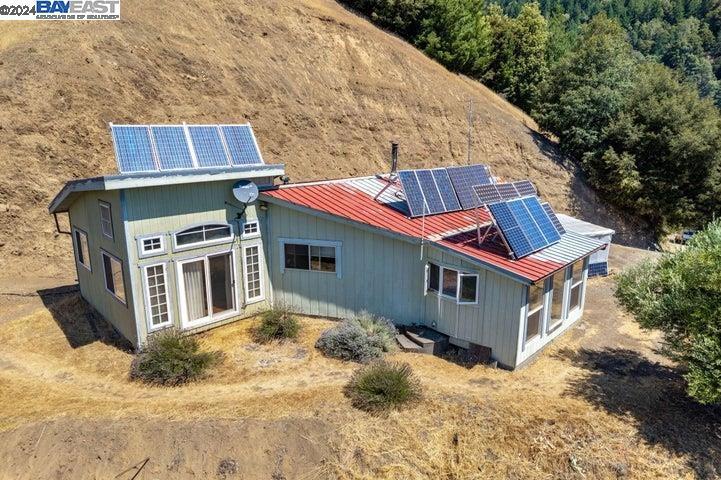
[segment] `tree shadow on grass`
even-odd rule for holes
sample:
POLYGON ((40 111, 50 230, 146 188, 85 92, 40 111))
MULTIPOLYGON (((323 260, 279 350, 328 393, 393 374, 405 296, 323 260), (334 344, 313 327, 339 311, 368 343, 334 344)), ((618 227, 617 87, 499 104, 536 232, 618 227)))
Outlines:
POLYGON ((588 374, 570 383, 568 394, 583 398, 617 416, 630 417, 636 422, 639 433, 648 443, 661 446, 672 452, 686 457, 690 466, 700 478, 718 478, 721 474, 721 406, 705 406, 696 402, 685 393, 685 382, 678 370, 651 361, 633 350, 607 348, 600 350, 582 349, 578 351, 566 349, 559 352, 559 356, 586 370, 588 374))
POLYGON ((124 351, 132 351, 132 345, 109 323, 91 306, 82 298, 77 285, 67 285, 54 288, 38 290, 37 292, 42 301, 65 336, 70 346, 75 349, 98 341, 124 351))

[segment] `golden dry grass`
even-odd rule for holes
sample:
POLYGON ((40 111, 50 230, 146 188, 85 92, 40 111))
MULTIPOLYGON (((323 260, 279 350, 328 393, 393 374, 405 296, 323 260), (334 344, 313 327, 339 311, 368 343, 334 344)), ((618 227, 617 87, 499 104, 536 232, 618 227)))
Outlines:
MULTIPOLYGON (((325 358, 313 348, 316 338, 333 322, 302 317, 303 331, 298 341, 259 345, 251 341, 250 329, 255 320, 237 322, 202 334, 201 341, 205 348, 223 350, 227 360, 202 382, 180 388, 149 387, 129 381, 127 374, 132 355, 100 340, 73 349, 59 325, 76 317, 82 319, 82 303, 74 294, 58 302, 52 309, 59 323, 46 308, 0 326, 0 431, 48 418, 69 417, 79 422, 103 419, 144 418, 157 420, 286 419, 319 419, 331 425, 334 459, 313 469, 313 478, 449 478, 693 478, 701 470, 693 466, 714 461, 660 441, 650 441, 640 414, 613 409, 584 391, 607 387, 593 378, 594 373, 572 358, 586 342, 608 333, 585 323, 568 334, 526 369, 511 373, 479 366, 468 368, 434 357, 402 353, 392 354, 391 359, 410 363, 424 384, 424 399, 412 409, 376 417, 353 409, 341 391, 356 365, 325 358)), ((619 327, 631 340, 648 340, 625 321, 619 327)), ((649 376, 641 378, 637 388, 664 390, 653 382, 664 380, 649 376)), ((717 452, 714 438, 688 437, 711 452, 717 452)), ((82 320, 73 328, 83 330, 82 320)))

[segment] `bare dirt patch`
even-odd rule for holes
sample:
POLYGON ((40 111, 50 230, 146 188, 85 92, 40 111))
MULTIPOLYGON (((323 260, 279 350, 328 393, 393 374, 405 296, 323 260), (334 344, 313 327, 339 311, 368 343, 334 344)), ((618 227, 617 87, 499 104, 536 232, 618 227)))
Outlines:
MULTIPOLYGON (((0 324, 0 478, 113 478, 131 478, 145 459, 150 458, 137 478, 440 478, 458 479, 489 478, 717 478, 721 473, 721 411, 696 404, 683 395, 683 381, 677 369, 656 352, 659 336, 638 330, 630 319, 620 314, 611 296, 613 278, 591 280, 585 318, 525 369, 511 373, 479 366, 468 368, 434 357, 397 352, 390 358, 410 363, 424 385, 424 399, 411 409, 375 417, 351 408, 341 389, 357 365, 324 358, 312 347, 320 332, 334 323, 305 317, 300 341, 261 345, 252 342, 250 330, 253 320, 227 325, 201 335, 203 345, 226 352, 227 361, 202 382, 180 388, 149 387, 129 381, 127 374, 132 356, 93 320, 73 292, 56 300, 55 306, 0 324), (74 320, 80 322, 75 329, 61 328, 74 320)), ((614 263, 638 254, 615 247, 614 263)))

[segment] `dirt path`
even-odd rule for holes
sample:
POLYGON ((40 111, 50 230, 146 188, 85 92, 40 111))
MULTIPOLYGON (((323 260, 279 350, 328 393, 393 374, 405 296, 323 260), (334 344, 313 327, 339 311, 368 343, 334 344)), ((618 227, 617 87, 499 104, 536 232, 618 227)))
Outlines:
MULTIPOLYGON (((460 478, 717 478, 721 472, 721 410, 693 404, 684 394, 681 375, 655 351, 659 336, 640 331, 631 320, 620 313, 611 297, 613 278, 591 280, 585 318, 524 370, 511 373, 482 367, 467 368, 434 357, 397 353, 391 359, 410 363, 425 387, 424 399, 417 407, 378 418, 353 410, 341 390, 356 366, 324 358, 312 347, 317 337, 332 322, 303 318, 303 334, 297 343, 260 346, 250 341, 249 322, 237 322, 202 335, 204 347, 224 350, 228 360, 203 382, 177 389, 147 388, 127 380, 131 355, 73 293, 54 296, 32 314, 0 325, 0 478, 114 478, 131 478, 148 457, 137 479, 166 478, 460 478)), ((612 253, 612 268, 647 254, 614 246, 612 253)))

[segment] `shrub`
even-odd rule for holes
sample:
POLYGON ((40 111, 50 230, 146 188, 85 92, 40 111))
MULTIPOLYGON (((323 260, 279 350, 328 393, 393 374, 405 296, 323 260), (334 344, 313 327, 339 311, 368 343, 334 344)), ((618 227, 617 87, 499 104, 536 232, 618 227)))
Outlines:
POLYGON ((211 352, 201 351, 197 338, 193 336, 184 335, 176 329, 167 329, 151 336, 144 350, 138 354, 132 363, 130 376, 133 379, 152 384, 172 386, 180 385, 198 379, 205 375, 208 368, 222 361, 223 355, 220 351, 211 352))
POLYGON ((364 312, 357 317, 343 320, 339 325, 323 332, 316 343, 316 347, 326 355, 335 358, 366 363, 381 357, 386 352, 392 351, 396 348, 395 341, 396 329, 390 321, 382 317, 377 317, 364 312))
POLYGON ((421 386, 419 381, 408 364, 387 362, 380 360, 359 368, 354 374, 345 388, 345 393, 351 400, 353 406, 362 410, 376 413, 393 409, 397 409, 419 400, 421 396, 421 386))
POLYGON ((253 331, 254 340, 260 343, 267 343, 274 340, 291 339, 297 338, 300 328, 300 324, 287 306, 280 305, 262 314, 261 322, 253 331))
POLYGON ((695 235, 685 250, 665 255, 656 262, 646 262, 627 270, 619 275, 615 295, 624 309, 633 314, 641 327, 648 329, 659 329, 664 333, 665 345, 664 352, 684 367, 688 393, 699 402, 707 404, 721 404, 721 290, 721 220, 712 223, 703 231, 695 235))

